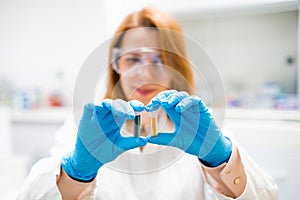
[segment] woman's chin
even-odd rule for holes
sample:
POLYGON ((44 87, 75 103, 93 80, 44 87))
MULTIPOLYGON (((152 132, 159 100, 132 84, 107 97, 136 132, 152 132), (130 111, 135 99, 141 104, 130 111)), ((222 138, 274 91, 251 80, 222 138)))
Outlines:
POLYGON ((161 92, 167 89, 168 88, 150 88, 152 89, 146 88, 148 89, 142 88, 137 88, 132 94, 129 99, 132 100, 137 100, 141 102, 145 105, 147 105, 151 100, 153 98, 160 92, 161 92))
POLYGON ((136 100, 137 100, 141 102, 145 105, 147 105, 155 95, 150 96, 146 96, 136 95, 133 97, 129 99, 136 100))
POLYGON ((153 97, 155 97, 158 92, 154 91, 148 92, 138 91, 136 91, 131 95, 130 100, 137 100, 143 103, 145 104, 143 105, 147 105, 153 97))

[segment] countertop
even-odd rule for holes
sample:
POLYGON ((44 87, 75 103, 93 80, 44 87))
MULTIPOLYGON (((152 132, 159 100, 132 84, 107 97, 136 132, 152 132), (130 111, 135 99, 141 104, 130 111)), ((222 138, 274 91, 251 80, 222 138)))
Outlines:
MULTIPOLYGON (((49 107, 33 110, 27 110, 23 111, 17 110, 11 110, 11 119, 13 123, 62 123, 66 118, 72 114, 72 107, 66 107, 56 108, 49 107)), ((257 120, 271 120, 292 121, 300 121, 300 110, 280 110, 258 109, 227 109, 225 113, 225 119, 234 119, 257 120)))

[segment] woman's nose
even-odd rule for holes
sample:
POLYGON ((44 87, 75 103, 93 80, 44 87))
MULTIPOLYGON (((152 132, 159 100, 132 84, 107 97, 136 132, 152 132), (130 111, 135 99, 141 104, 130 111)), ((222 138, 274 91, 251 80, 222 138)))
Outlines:
POLYGON ((145 64, 144 62, 144 64, 136 69, 137 70, 136 73, 138 77, 136 78, 140 78, 144 80, 148 80, 151 79, 152 74, 150 73, 150 69, 151 65, 149 64, 145 64))
POLYGON ((144 55, 143 57, 142 55, 141 62, 140 64, 144 66, 151 65, 153 62, 150 56, 146 55, 144 55))

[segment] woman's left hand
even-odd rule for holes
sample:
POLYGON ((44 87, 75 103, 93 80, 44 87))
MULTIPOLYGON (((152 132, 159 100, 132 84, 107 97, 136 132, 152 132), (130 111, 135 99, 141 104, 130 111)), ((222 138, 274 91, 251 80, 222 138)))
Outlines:
POLYGON ((179 148, 188 153, 196 156, 205 164, 212 167, 217 166, 228 161, 232 151, 232 145, 230 140, 222 134, 208 110, 202 101, 198 96, 191 96, 185 92, 178 92, 174 90, 168 90, 160 93, 155 97, 151 101, 146 107, 146 111, 152 111, 161 106, 173 122, 176 130, 172 133, 158 133, 157 137, 150 136, 148 139, 150 143, 172 146, 179 148))

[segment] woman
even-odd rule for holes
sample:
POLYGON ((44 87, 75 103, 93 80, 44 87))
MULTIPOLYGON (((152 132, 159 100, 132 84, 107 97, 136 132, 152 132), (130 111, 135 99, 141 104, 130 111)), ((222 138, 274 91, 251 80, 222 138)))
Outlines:
POLYGON ((66 125, 63 129, 61 137, 65 137, 72 132, 76 139, 75 145, 69 153, 63 150, 63 156, 58 158, 47 158, 37 163, 33 168, 18 199, 156 199, 276 199, 277 189, 273 180, 260 169, 237 144, 223 134, 217 126, 208 110, 199 97, 192 95, 194 91, 194 84, 191 67, 186 57, 186 52, 181 29, 176 20, 164 12, 151 8, 145 8, 140 11, 133 13, 126 17, 119 27, 111 44, 107 89, 105 99, 96 105, 87 104, 84 109, 78 130, 73 130, 66 125), (164 121, 159 125, 159 134, 155 136, 148 136, 151 129, 148 114, 152 112, 158 112, 158 121, 164 121), (137 125, 134 120, 141 112, 141 136, 132 134, 137 125))

